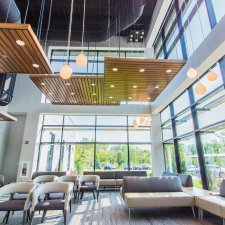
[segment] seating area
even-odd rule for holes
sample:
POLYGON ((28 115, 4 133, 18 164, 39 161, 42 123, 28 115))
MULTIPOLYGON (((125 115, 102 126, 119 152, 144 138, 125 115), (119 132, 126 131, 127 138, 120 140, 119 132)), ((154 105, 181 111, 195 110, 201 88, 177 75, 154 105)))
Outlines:
POLYGON ((65 225, 225 225, 225 31, 225 0, 51 0, 0 0, 0 224, 17 225, 33 225, 42 224, 65 225))

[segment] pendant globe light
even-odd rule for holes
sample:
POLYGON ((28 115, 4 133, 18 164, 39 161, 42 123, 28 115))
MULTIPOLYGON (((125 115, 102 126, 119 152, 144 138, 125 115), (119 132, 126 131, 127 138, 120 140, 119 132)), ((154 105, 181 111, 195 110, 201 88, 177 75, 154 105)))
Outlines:
POLYGON ((145 118, 146 117, 142 116, 140 118, 140 124, 144 124, 145 120, 145 118))
POLYGON ((217 80, 218 76, 216 72, 212 70, 210 70, 207 75, 207 79, 210 81, 214 81, 217 80))
POLYGON ((198 95, 204 95, 206 93, 207 89, 205 86, 206 85, 204 85, 199 81, 195 88, 195 93, 198 95))
POLYGON ((69 79, 72 75, 72 71, 73 73, 71 66, 69 64, 69 50, 70 44, 71 34, 72 20, 73 10, 73 6, 74 0, 71 0, 71 7, 70 16, 69 29, 68 38, 67 55, 67 60, 66 64, 63 65, 60 71, 60 75, 62 79, 69 79))
POLYGON ((190 70, 187 71, 187 74, 188 78, 193 79, 196 77, 197 77, 198 74, 196 69, 192 67, 188 69, 190 70))
POLYGON ((82 38, 82 50, 79 54, 76 59, 76 62, 78 66, 83 67, 87 65, 87 58, 83 52, 83 48, 84 32, 85 16, 86 0, 84 0, 84 4, 83 17, 83 23, 82 38))

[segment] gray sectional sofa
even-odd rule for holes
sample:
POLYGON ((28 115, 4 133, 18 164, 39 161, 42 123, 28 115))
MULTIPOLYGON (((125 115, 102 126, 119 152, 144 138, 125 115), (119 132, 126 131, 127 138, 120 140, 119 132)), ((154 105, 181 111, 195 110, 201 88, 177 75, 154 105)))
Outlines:
POLYGON ((145 171, 85 171, 84 170, 83 175, 96 175, 100 176, 100 187, 118 187, 122 186, 123 181, 123 177, 126 176, 134 176, 138 177, 142 176, 145 177, 147 176, 147 172, 145 171))
POLYGON ((192 207, 193 214, 195 218, 194 208, 195 204, 195 197, 191 195, 184 192, 183 191, 180 179, 175 176, 167 176, 165 177, 123 177, 123 183, 122 190, 121 194, 126 206, 129 211, 129 219, 130 217, 130 210, 136 208, 164 207, 192 207))
POLYGON ((52 172, 44 171, 46 172, 41 171, 37 171, 32 174, 32 179, 31 177, 32 180, 39 176, 46 175, 51 175, 58 176, 58 177, 66 175, 68 173, 66 171, 62 172, 52 172))

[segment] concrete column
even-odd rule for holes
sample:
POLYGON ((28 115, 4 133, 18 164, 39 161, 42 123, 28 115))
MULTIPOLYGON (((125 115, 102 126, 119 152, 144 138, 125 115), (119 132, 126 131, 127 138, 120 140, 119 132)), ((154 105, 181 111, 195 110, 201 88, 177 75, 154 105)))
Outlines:
POLYGON ((39 135, 37 135, 37 131, 39 134, 40 130, 38 129, 39 119, 39 113, 28 113, 26 119, 23 138, 21 149, 19 164, 17 176, 17 181, 25 181, 30 179, 32 174, 34 162, 38 159, 35 156, 35 151, 37 148, 39 144, 39 141, 37 137, 39 137, 39 135), (22 162, 29 162, 28 175, 26 178, 22 178, 20 177, 22 162))
POLYGON ((152 148, 152 158, 153 172, 153 176, 161 176, 162 174, 165 170, 164 156, 163 149, 162 132, 161 125, 160 114, 156 114, 151 116, 152 120, 151 123, 151 130, 152 148))
POLYGON ((154 47, 150 47, 152 48, 146 48, 145 51, 145 57, 148 58, 155 58, 154 51, 154 47))

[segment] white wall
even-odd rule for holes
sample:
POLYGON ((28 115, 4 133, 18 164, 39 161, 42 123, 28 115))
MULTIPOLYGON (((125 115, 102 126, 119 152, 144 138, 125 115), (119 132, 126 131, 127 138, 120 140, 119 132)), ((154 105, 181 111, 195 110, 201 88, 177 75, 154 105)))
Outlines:
POLYGON ((24 115, 22 116, 14 116, 17 118, 17 122, 12 122, 9 124, 7 141, 6 144, 6 148, 4 160, 3 165, 3 170, 2 170, 5 177, 5 181, 6 185, 7 183, 16 181, 18 166, 18 164, 20 157, 21 148, 24 130, 26 116, 24 115))

